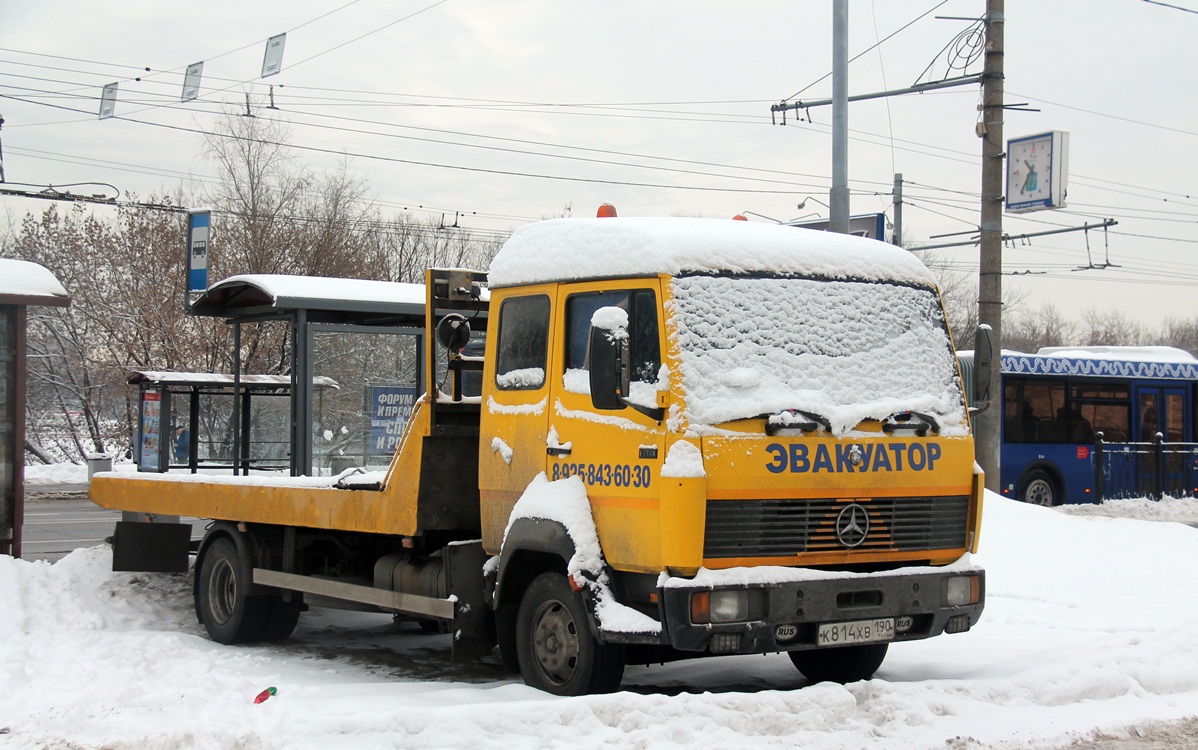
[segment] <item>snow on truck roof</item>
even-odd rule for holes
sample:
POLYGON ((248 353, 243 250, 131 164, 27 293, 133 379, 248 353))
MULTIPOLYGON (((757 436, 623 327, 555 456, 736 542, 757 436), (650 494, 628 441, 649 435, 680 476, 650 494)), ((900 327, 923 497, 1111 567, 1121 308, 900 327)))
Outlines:
POLYGON ((714 272, 757 273, 935 284, 935 277, 916 257, 898 247, 866 238, 779 225, 723 219, 681 218, 599 218, 591 219, 554 219, 527 225, 517 230, 492 261, 488 275, 492 287, 585 279, 714 272))

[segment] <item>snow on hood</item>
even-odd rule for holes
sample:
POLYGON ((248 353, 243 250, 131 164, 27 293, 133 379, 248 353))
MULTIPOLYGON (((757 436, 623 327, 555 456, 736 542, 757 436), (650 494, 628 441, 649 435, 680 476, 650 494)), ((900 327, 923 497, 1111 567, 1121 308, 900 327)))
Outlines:
POLYGON ((786 226, 719 219, 679 218, 603 218, 595 219, 555 219, 527 225, 517 230, 492 261, 488 278, 492 287, 595 278, 671 275, 691 272, 763 273, 935 284, 934 276, 917 258, 900 248, 871 239, 786 226))

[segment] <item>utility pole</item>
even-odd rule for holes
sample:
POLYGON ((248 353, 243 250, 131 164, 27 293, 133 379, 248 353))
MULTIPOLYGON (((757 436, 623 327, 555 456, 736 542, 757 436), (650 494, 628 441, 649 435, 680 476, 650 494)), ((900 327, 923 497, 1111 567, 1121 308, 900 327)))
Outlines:
POLYGON ((848 147, 848 0, 833 0, 833 100, 832 181, 829 204, 830 213, 828 230, 832 232, 847 233, 849 226, 848 147))
POLYGON ((902 208, 903 204, 902 195, 902 174, 897 172, 894 176, 894 187, 892 193, 894 200, 894 222, 892 244, 902 247, 902 208))
MULTIPOLYGON (((1002 221, 1004 177, 1003 97, 1004 93, 1003 52, 1004 44, 1004 0, 986 0, 986 26, 981 115, 976 132, 982 140, 982 171, 980 227, 979 323, 992 327, 995 353, 1000 355, 1002 343, 1002 221)), ((999 436, 1001 409, 993 408, 974 416, 976 458, 986 475, 985 488, 1000 492, 999 472, 1000 454, 999 436)), ((990 389, 992 405, 1001 403, 1000 363, 996 361, 991 376, 990 389)))

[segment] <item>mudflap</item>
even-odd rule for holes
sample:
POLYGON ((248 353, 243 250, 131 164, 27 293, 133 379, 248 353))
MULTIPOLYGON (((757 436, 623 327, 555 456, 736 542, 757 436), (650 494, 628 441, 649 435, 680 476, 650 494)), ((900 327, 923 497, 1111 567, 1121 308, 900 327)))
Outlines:
POLYGON ((112 541, 113 557, 112 570, 119 572, 149 572, 186 573, 189 568, 189 557, 192 528, 190 524, 176 523, 156 523, 120 521, 116 525, 112 541))
POLYGON ((443 550, 449 594, 456 597, 455 615, 452 626, 453 643, 452 660, 456 662, 477 660, 491 651, 497 644, 494 616, 484 597, 484 584, 483 567, 488 558, 482 547, 481 541, 450 544, 443 550))

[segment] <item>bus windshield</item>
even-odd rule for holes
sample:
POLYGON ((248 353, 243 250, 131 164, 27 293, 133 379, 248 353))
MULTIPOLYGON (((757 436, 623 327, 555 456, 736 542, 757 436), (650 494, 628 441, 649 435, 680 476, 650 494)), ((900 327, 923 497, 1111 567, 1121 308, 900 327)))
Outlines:
POLYGON ((833 434, 842 435, 868 419, 882 420, 901 412, 920 412, 934 417, 943 434, 964 434, 967 430, 962 392, 952 348, 938 296, 931 288, 891 283, 794 278, 707 276, 695 275, 673 279, 677 332, 687 417, 691 425, 714 425, 795 408, 825 417, 833 434))

